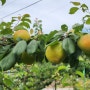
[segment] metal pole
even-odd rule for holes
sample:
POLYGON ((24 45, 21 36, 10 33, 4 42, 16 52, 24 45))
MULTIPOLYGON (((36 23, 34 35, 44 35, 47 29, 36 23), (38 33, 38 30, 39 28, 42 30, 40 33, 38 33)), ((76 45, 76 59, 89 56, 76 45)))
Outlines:
POLYGON ((57 89, 56 84, 56 79, 55 82, 55 90, 57 89))

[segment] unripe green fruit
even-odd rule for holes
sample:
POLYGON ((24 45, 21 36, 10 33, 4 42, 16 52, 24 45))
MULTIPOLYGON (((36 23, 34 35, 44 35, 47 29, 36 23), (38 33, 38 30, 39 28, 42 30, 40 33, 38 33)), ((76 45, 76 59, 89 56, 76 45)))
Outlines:
POLYGON ((35 58, 34 55, 30 55, 25 52, 22 54, 22 55, 21 59, 22 63, 29 65, 33 64, 35 62, 35 58))

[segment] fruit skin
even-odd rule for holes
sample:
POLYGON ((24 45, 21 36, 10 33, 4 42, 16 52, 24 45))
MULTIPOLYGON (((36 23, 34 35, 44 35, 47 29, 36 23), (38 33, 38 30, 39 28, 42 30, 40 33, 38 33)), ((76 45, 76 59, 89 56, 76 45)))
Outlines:
POLYGON ((65 56, 65 52, 62 47, 62 43, 60 41, 59 43, 52 46, 48 46, 45 53, 46 57, 48 60, 49 61, 53 63, 54 64, 59 64, 63 59, 64 61, 66 54, 65 56))
POLYGON ((28 31, 26 30, 18 30, 17 32, 16 30, 13 36, 13 37, 16 42, 18 38, 19 40, 19 38, 27 41, 30 39, 30 35, 28 31))
POLYGON ((82 50, 85 54, 90 55, 90 34, 86 34, 82 36, 81 36, 77 42, 78 47, 82 50))
POLYGON ((22 56, 21 57, 21 62, 25 64, 30 65, 34 63, 35 62, 35 58, 34 55, 30 55, 26 53, 28 52, 23 52, 22 56))

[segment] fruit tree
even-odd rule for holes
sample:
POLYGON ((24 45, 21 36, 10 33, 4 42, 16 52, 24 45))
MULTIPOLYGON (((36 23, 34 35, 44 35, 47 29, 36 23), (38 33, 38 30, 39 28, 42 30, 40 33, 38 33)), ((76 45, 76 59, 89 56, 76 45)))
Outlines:
MULTIPOLYGON (((90 56, 89 58, 90 52, 90 34, 87 32, 83 32, 84 27, 86 24, 90 25, 90 15, 88 6, 86 4, 82 4, 79 2, 71 2, 74 6, 70 9, 69 14, 75 14, 78 10, 82 10, 82 12, 87 13, 82 19, 82 24, 77 23, 72 26, 71 30, 69 30, 67 25, 65 24, 61 25, 61 26, 60 30, 54 30, 49 33, 50 34, 45 34, 43 33, 42 22, 41 20, 36 19, 31 28, 31 21, 30 16, 29 14, 25 14, 21 16, 13 17, 12 18, 10 22, 1 22, 0 25, 0 90, 40 90, 51 84, 53 81, 55 84, 55 90, 56 88, 56 84, 61 84, 58 86, 63 87, 68 86, 81 90, 89 90, 90 86, 87 82, 90 82, 90 56), (83 87, 81 87, 82 85, 81 85, 83 81, 83 87), (15 25, 14 27, 14 23, 18 23, 15 25)), ((3 5, 6 1, 7 0, 1 0, 2 4, 3 5)))

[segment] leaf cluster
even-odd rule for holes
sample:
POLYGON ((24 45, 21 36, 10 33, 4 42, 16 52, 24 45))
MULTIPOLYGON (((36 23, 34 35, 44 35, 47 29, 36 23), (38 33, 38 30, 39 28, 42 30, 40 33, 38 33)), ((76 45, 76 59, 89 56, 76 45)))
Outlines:
POLYGON ((23 16, 13 17, 12 18, 11 22, 15 23, 15 25, 13 29, 14 31, 21 30, 26 30, 30 29, 31 20, 30 19, 30 15, 28 14, 24 14, 23 16))
POLYGON ((69 13, 70 14, 74 14, 79 10, 80 10, 84 13, 88 13, 82 18, 83 23, 89 25, 90 23, 90 12, 88 7, 84 2, 83 4, 79 2, 71 2, 74 6, 70 8, 69 13))
POLYGON ((0 1, 2 4, 3 6, 6 2, 6 0, 0 0, 0 1))

